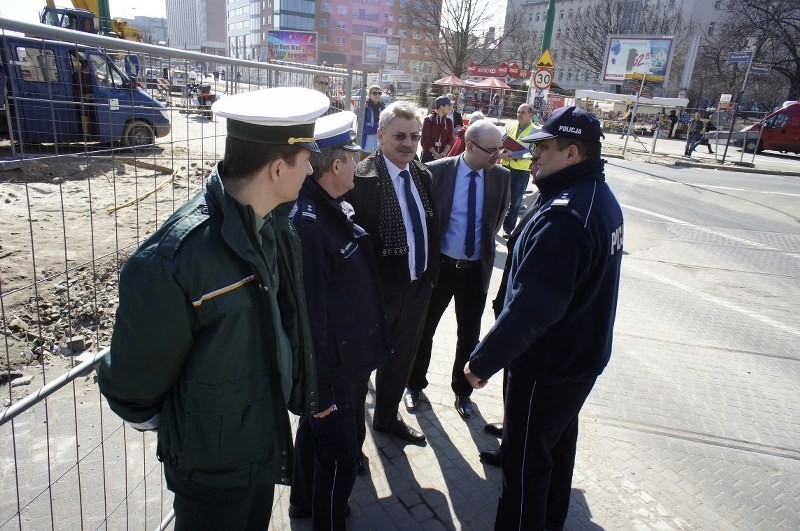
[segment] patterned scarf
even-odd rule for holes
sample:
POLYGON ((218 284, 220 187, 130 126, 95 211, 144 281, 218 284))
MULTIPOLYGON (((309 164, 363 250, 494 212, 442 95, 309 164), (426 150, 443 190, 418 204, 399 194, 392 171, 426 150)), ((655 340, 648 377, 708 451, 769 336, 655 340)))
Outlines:
MULTIPOLYGON (((375 163, 380 182, 380 201, 381 209, 378 228, 380 241, 380 256, 388 256, 407 255, 409 251, 406 229, 403 221, 401 208, 390 176, 386 165, 382 151, 379 147, 375 153, 375 163)), ((430 200, 422 186, 418 168, 410 162, 409 170, 423 206, 425 218, 433 216, 433 210, 430 200)), ((425 225, 425 219, 421 221, 425 225)))

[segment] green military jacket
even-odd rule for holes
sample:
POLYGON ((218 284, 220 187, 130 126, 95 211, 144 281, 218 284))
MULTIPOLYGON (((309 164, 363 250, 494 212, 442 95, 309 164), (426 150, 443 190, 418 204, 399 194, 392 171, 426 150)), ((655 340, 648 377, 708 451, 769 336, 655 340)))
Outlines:
POLYGON ((318 405, 317 381, 303 288, 300 240, 285 213, 272 212, 277 261, 270 268, 246 213, 250 212, 227 194, 215 169, 204 190, 180 208, 128 259, 120 275, 119 302, 110 351, 99 367, 99 386, 113 411, 130 423, 146 423, 160 416, 158 431, 158 458, 186 479, 211 487, 233 487, 291 482, 293 453, 288 409, 296 414, 316 414, 318 405))

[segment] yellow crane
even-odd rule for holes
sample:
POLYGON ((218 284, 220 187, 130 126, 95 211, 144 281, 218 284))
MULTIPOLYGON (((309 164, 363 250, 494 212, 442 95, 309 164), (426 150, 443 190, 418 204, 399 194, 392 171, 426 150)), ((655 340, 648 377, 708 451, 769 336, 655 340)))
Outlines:
POLYGON ((115 36, 129 40, 142 42, 142 31, 131 26, 126 22, 120 19, 112 19, 110 15, 108 0, 70 0, 74 8, 57 8, 53 0, 45 0, 46 6, 41 17, 41 22, 46 24, 89 32, 115 36))

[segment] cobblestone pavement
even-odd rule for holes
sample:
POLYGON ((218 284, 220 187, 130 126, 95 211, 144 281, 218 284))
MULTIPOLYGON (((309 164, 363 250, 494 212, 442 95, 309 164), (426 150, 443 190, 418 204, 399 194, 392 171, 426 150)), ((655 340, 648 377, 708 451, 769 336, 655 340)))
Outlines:
MULTIPOLYGON (((796 404, 800 376, 795 345, 799 332, 793 324, 752 324, 737 331, 736 307, 719 307, 710 295, 683 309, 674 285, 679 277, 675 268, 629 259, 623 261, 623 277, 612 361, 598 382, 583 410, 567 530, 616 529, 800 529, 800 413, 796 404), (661 274, 658 283, 648 279, 661 274)), ((501 471, 479 462, 478 451, 497 447, 498 440, 483 432, 484 423, 499 421, 502 415, 501 378, 497 374, 486 388, 473 394, 476 407, 473 417, 464 422, 455 411, 449 381, 455 338, 455 322, 451 307, 445 315, 437 332, 429 378, 431 384, 416 415, 400 413, 428 436, 428 447, 404 446, 381 434, 369 431, 365 450, 370 460, 370 475, 358 477, 351 501, 350 529, 391 530, 492 529, 501 483, 501 471)), ((308 522, 288 520, 288 488, 277 489, 272 529, 310 529, 308 522)), ((699 289, 702 277, 683 285, 683 290, 699 289)), ((498 238, 498 265, 504 261, 506 250, 498 238)), ((494 322, 488 309, 484 316, 484 333, 494 322)), ((497 268, 489 294, 493 297, 500 274, 497 268)), ((370 392, 367 406, 370 411, 374 395, 370 392)))

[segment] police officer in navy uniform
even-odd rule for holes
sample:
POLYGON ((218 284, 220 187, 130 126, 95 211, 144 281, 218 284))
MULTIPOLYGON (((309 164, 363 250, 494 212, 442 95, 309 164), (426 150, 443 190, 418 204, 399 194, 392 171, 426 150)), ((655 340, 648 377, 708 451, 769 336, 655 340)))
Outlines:
POLYGON ((384 327, 385 323, 374 256, 370 238, 363 229, 352 221, 353 210, 350 204, 342 200, 342 195, 352 189, 359 145, 353 142, 352 124, 357 116, 352 112, 344 111, 318 119, 314 138, 322 151, 310 158, 314 173, 306 179, 290 216, 301 238, 303 253, 303 276, 315 354, 320 402, 319 413, 300 417, 296 438, 296 467, 290 497, 289 515, 294 518, 312 516, 313 530, 345 530, 345 519, 349 511, 347 501, 353 488, 364 431, 364 408, 369 375, 389 353, 384 327))
POLYGON ((578 414, 596 380, 609 361, 617 302, 622 250, 623 217, 620 206, 605 181, 600 153, 602 132, 597 118, 575 106, 556 109, 540 131, 521 140, 534 143, 540 167, 534 179, 542 198, 514 246, 503 308, 494 326, 472 354, 463 371, 474 388, 484 387, 488 378, 508 365, 502 445, 503 488, 497 511, 495 529, 562 529, 567 516, 578 433, 578 414))

